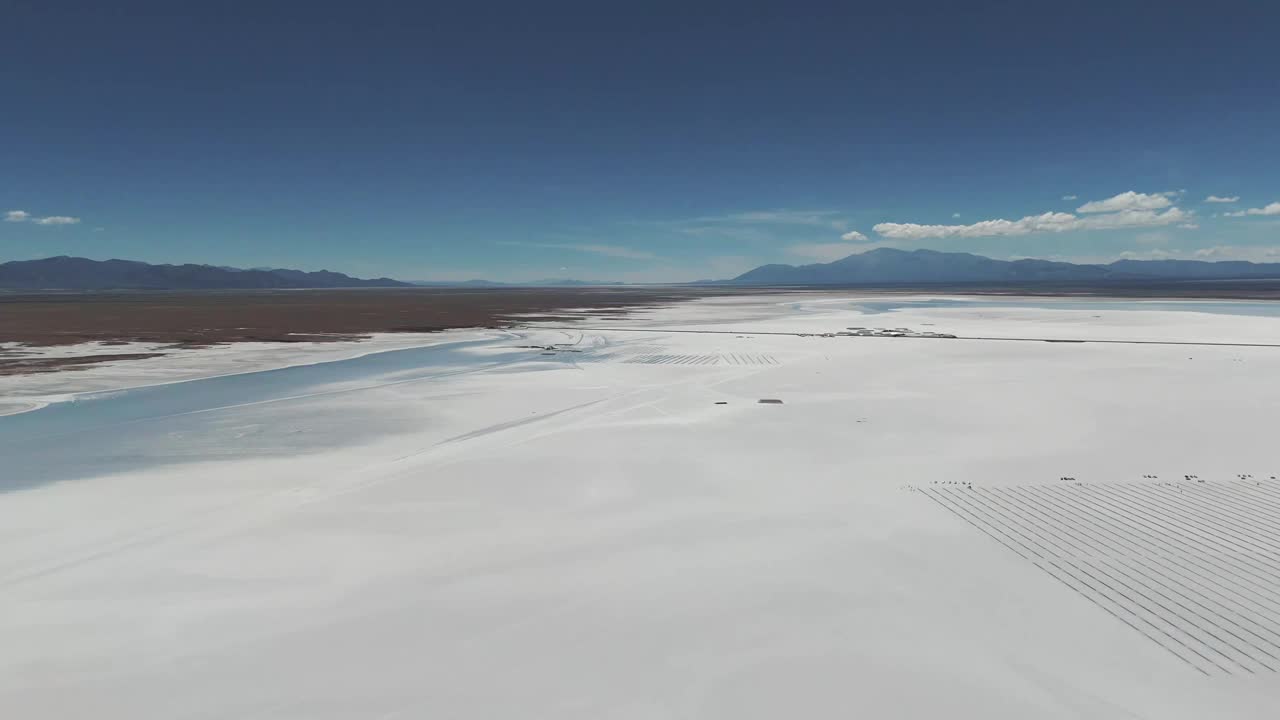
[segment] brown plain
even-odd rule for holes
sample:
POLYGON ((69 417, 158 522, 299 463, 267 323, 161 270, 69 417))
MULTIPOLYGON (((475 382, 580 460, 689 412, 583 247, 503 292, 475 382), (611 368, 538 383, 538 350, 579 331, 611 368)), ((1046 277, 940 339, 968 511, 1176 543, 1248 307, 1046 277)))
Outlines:
POLYGON ((378 332, 432 332, 455 328, 508 325, 534 319, 566 319, 580 315, 566 309, 593 308, 595 317, 619 317, 635 307, 683 300, 724 292, 711 289, 586 288, 445 289, 441 288, 259 291, 57 293, 0 295, 0 342, 44 346, 97 342, 106 344, 103 354, 64 358, 26 358, 21 348, 0 352, 0 375, 84 368, 100 361, 155 357, 156 353, 112 353, 110 345, 138 341, 191 348, 244 341, 299 342, 353 340, 378 332))

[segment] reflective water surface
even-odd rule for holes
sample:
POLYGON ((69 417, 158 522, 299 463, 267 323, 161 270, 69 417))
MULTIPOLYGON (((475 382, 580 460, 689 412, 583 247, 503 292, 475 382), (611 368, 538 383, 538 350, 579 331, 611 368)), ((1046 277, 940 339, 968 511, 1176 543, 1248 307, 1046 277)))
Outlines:
MULTIPOLYGON (((245 454, 272 449, 278 451, 333 440, 332 433, 305 434, 271 424, 270 419, 287 413, 289 406, 314 400, 318 395, 356 392, 389 384, 429 379, 500 366, 528 356, 527 351, 479 355, 466 351, 486 345, 509 343, 509 338, 451 343, 377 353, 351 359, 124 390, 80 395, 75 401, 52 404, 39 410, 0 417, 0 492, 37 483, 115 472, 166 462, 196 461, 218 455, 214 440, 224 437, 235 441, 234 451, 245 454), (263 422, 245 421, 257 417, 263 422)), ((326 417, 308 417, 309 425, 324 424, 326 417)), ((346 434, 348 441, 361 431, 357 426, 346 434)))

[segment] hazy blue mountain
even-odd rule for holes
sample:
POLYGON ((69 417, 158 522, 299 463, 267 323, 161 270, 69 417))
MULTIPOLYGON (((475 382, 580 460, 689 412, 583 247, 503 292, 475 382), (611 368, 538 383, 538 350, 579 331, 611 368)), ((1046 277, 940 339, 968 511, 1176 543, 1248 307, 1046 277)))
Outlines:
POLYGON ((966 253, 954 253, 925 250, 906 251, 888 248, 879 248, 831 262, 796 266, 775 264, 761 266, 723 283, 739 285, 805 285, 878 284, 1078 282, 1133 279, 1201 279, 1280 278, 1280 264, 1259 264, 1241 261, 1213 262, 1182 260, 1162 260, 1148 261, 1124 260, 1105 265, 1078 264, 1031 259, 1004 261, 966 253))
POLYGON ((1244 261, 1226 261, 1212 262, 1185 260, 1150 260, 1146 261, 1122 260, 1106 266, 1114 272, 1132 276, 1188 279, 1263 278, 1273 278, 1280 277, 1280 263, 1255 263, 1244 261))
POLYGON ((189 290, 206 289, 338 288, 355 287, 408 287, 409 284, 386 278, 362 279, 328 271, 307 272, 287 269, 251 270, 191 264, 177 265, 154 265, 142 262, 122 260, 99 261, 83 258, 61 256, 35 260, 0 263, 0 289, 40 290, 45 289, 70 290, 145 289, 189 290))

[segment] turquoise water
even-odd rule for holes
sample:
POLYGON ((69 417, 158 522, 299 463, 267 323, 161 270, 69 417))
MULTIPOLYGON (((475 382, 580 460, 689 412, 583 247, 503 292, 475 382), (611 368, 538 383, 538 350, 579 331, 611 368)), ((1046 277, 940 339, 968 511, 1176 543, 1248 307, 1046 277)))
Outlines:
MULTIPOLYGON (((258 414, 287 412, 289 404, 304 403, 319 393, 355 392, 392 383, 428 380, 459 373, 497 368, 529 357, 528 351, 479 355, 466 351, 487 345, 510 342, 509 338, 455 343, 377 353, 345 360, 79 396, 74 402, 56 403, 38 410, 0 417, 0 492, 51 481, 71 479, 167 463, 207 460, 238 450, 235 443, 243 443, 251 454, 254 444, 229 431, 228 426, 245 415, 246 405, 262 408, 258 414), (361 383, 357 389, 334 387, 340 383, 361 383), (224 439, 232 446, 217 446, 224 439)), ((307 424, 323 428, 356 425, 334 437, 332 432, 315 434, 264 432, 258 448, 277 452, 355 440, 362 433, 358 423, 311 415, 307 424)))
POLYGON ((1148 301, 1053 299, 992 300, 981 299, 971 300, 948 299, 861 301, 850 303, 859 311, 870 314, 884 313, 902 309, 930 308, 991 309, 1031 308, 1101 312, 1124 311, 1169 311, 1251 316, 1280 317, 1280 302, 1254 301, 1148 301))

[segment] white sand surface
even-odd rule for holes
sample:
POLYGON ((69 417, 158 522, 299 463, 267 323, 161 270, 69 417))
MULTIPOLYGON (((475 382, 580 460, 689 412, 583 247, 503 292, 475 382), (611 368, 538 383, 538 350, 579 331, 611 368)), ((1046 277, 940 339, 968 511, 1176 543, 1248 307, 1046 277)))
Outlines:
MULTIPOLYGON (((847 296, 812 294, 711 299, 645 310, 630 320, 583 320, 576 330, 530 328, 465 351, 470 360, 420 377, 404 370, 326 384, 283 398, 135 421, 136 435, 112 459, 130 467, 14 487, 0 495, 0 716, 20 718, 1115 718, 1275 718, 1280 699, 1280 557, 1280 455, 1276 451, 1280 348, 794 336, 854 327, 902 327, 971 336, 1255 343, 1280 341, 1280 318, 1156 310, 951 306, 861 315, 847 296), (567 344, 553 355, 511 346, 567 344)), ((0 441, 38 418, 41 411, 0 419, 0 441)), ((64 452, 95 447, 68 430, 64 452)))

